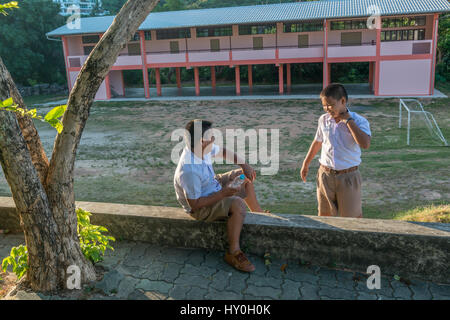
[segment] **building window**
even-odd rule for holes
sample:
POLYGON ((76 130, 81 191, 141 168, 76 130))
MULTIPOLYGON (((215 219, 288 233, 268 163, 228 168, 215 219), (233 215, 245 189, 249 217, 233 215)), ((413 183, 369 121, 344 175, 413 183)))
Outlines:
POLYGON ((346 20, 344 21, 332 21, 331 24, 331 30, 352 30, 367 29, 367 20, 346 20))
POLYGON ((285 33, 296 32, 306 32, 323 31, 323 22, 309 22, 307 23, 285 23, 284 26, 284 31, 285 33))
POLYGON ((84 55, 89 55, 92 50, 93 50, 94 46, 84 46, 83 49, 84 55))
POLYGON ((276 33, 276 24, 265 24, 263 25, 240 25, 239 28, 239 35, 246 35, 265 34, 272 34, 276 33))
POLYGON ((145 39, 146 40, 151 40, 151 31, 144 31, 145 39))
POLYGON ((407 30, 391 30, 381 31, 381 41, 396 41, 417 40, 425 40, 425 29, 411 29, 407 30))
POLYGON ((196 33, 197 37, 209 37, 228 36, 232 36, 232 26, 227 26, 223 27, 212 27, 200 28, 196 28, 196 33))
POLYGON ((92 43, 97 43, 99 40, 100 39, 99 35, 88 35, 86 36, 82 36, 82 42, 83 44, 92 43))
POLYGON ((382 28, 393 28, 404 27, 425 26, 426 24, 426 16, 419 16, 418 17, 414 17, 392 18, 386 18, 382 19, 382 28))
POLYGON ((169 39, 191 38, 190 29, 188 28, 182 28, 178 29, 173 29, 157 30, 156 33, 156 37, 158 40, 169 39))
POLYGON ((139 41, 140 39, 139 32, 137 32, 131 37, 130 41, 139 41))

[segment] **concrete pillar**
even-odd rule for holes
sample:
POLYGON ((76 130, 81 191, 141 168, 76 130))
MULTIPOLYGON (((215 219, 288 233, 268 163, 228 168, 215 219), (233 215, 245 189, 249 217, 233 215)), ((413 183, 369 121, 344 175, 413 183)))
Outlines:
POLYGON ((286 64, 286 69, 287 85, 287 89, 289 93, 291 89, 291 64, 287 63, 289 64, 286 64))
POLYGON ((176 67, 176 74, 177 88, 181 88, 181 75, 180 68, 178 67, 176 67))
POLYGON ((240 95, 241 94, 240 81, 240 68, 237 64, 235 67, 236 86, 236 95, 240 95))
POLYGON ((157 89, 157 95, 159 96, 163 95, 161 93, 161 83, 160 74, 160 70, 159 68, 155 68, 156 87, 157 89))
POLYGON ((248 65, 248 82, 249 90, 252 90, 253 85, 252 72, 252 65, 248 65))
POLYGON ((108 73, 105 78, 106 93, 107 99, 108 100, 112 99, 111 98, 110 82, 109 79, 109 73, 108 73))
POLYGON ((198 97, 200 94, 199 76, 199 72, 198 67, 194 67, 194 71, 195 87, 195 92, 198 97))
POLYGON ((283 64, 280 64, 278 68, 279 74, 279 93, 282 94, 284 93, 284 81, 283 76, 284 78, 283 71, 283 64))
POLYGON ((328 52, 328 23, 326 19, 324 21, 324 34, 323 47, 324 51, 323 72, 323 88, 327 87, 330 81, 329 76, 330 74, 328 68, 329 70, 329 65, 327 60, 328 52))
POLYGON ((216 86, 216 79, 215 70, 215 66, 211 66, 210 68, 211 72, 211 79, 212 85, 212 89, 215 90, 216 86))

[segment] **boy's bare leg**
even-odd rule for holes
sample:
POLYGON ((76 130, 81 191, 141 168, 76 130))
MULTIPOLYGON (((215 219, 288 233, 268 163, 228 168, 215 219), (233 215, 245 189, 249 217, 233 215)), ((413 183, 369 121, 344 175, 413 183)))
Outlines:
POLYGON ((264 212, 261 208, 257 200, 253 182, 248 182, 245 184, 245 188, 247 196, 244 200, 251 212, 264 212))
POLYGON ((237 197, 233 200, 230 210, 230 217, 227 222, 227 231, 229 243, 229 253, 233 254, 240 249, 239 241, 242 228, 245 219, 246 211, 247 211, 244 203, 241 198, 237 197))

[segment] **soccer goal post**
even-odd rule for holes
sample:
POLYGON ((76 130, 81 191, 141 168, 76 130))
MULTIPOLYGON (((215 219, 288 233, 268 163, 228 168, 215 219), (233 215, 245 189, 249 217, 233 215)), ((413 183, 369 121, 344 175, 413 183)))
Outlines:
POLYGON ((434 117, 430 112, 424 110, 423 106, 421 102, 415 99, 400 99, 399 110, 399 128, 403 127, 402 126, 402 109, 405 109, 407 112, 407 145, 410 145, 411 114, 415 113, 423 115, 426 124, 432 135, 436 135, 444 144, 445 146, 449 146, 448 145, 447 141, 443 135, 434 117))

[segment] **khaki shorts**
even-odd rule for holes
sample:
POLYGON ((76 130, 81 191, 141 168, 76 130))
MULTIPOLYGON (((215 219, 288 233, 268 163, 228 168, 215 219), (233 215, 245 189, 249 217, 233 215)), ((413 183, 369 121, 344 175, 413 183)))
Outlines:
POLYGON ((362 217, 361 185, 362 181, 359 169, 348 173, 335 174, 326 172, 320 165, 317 175, 317 188, 318 210, 318 216, 362 217))
MULTIPOLYGON (((227 197, 212 205, 205 207, 203 207, 195 212, 189 214, 195 219, 210 222, 220 220, 226 220, 229 216, 229 211, 232 203, 235 198, 239 197, 243 199, 247 197, 244 185, 242 184, 240 192, 233 196, 227 197)), ((242 173, 242 169, 236 169, 222 174, 218 174, 214 177, 220 183, 223 188, 237 176, 242 173)))

